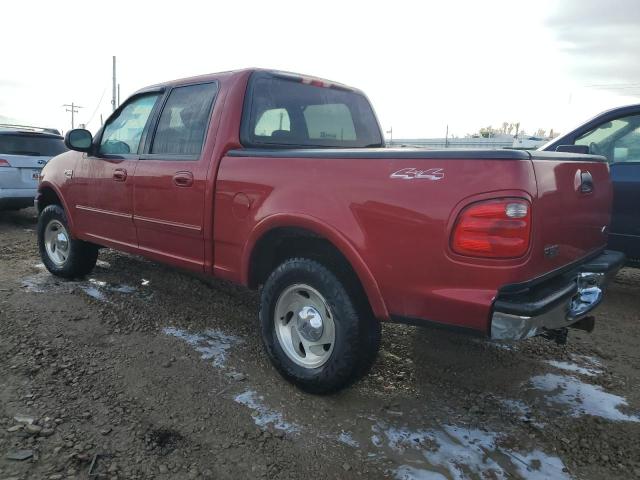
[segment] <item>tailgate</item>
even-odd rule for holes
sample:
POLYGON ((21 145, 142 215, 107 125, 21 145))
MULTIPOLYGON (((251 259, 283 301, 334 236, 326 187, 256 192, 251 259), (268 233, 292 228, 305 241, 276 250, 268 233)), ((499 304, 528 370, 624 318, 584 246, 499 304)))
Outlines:
POLYGON ((538 152, 532 152, 532 159, 536 180, 538 193, 534 208, 534 256, 541 256, 542 264, 549 268, 557 268, 584 257, 606 246, 612 199, 612 187, 609 175, 609 168, 604 158, 595 156, 538 152))

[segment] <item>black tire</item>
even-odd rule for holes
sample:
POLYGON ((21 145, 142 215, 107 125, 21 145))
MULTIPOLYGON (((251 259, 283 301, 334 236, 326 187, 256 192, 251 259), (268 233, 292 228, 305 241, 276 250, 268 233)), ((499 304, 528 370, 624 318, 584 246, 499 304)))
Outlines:
POLYGON ((272 363, 283 377, 303 390, 311 393, 324 394, 335 392, 352 384, 368 372, 376 358, 380 342, 380 323, 372 314, 364 297, 347 277, 338 275, 319 262, 304 258, 294 258, 285 261, 272 272, 262 289, 260 315, 262 337, 266 351, 272 363), (320 293, 326 301, 332 313, 335 326, 335 342, 328 360, 322 365, 316 368, 312 368, 301 366, 292 360, 283 349, 277 336, 274 322, 276 305, 280 296, 286 289, 295 284, 309 285, 320 293))
POLYGON ((55 204, 45 207, 38 217, 37 233, 39 252, 43 263, 49 272, 57 276, 65 278, 75 278, 84 276, 91 272, 95 266, 98 254, 98 248, 96 245, 71 237, 69 228, 64 209, 60 206, 55 204), (69 240, 68 255, 63 263, 56 263, 49 255, 45 246, 45 232, 48 225, 53 221, 57 221, 65 228, 68 233, 69 240))

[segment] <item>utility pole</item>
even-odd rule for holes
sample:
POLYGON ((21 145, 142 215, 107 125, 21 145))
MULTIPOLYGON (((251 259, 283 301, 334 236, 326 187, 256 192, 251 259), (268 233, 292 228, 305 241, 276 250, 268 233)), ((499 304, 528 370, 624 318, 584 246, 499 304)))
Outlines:
POLYGON ((117 105, 119 108, 120 104, 120 85, 118 82, 117 87, 117 105))
POLYGON ((393 143, 393 130, 391 126, 390 129, 386 132, 384 133, 388 133, 390 136, 389 145, 391 146, 393 143))
POLYGON ((449 127, 447 123, 446 127, 445 142, 445 148, 448 148, 448 141, 449 127))
POLYGON ((112 56, 112 67, 113 71, 112 82, 112 109, 114 112, 117 106, 116 101, 117 101, 116 94, 116 61, 116 56, 112 56))
POLYGON ((84 107, 77 105, 73 102, 70 104, 63 104, 63 107, 71 107, 66 109, 66 112, 71 112, 71 128, 74 129, 75 127, 75 113, 78 113, 78 109, 80 108, 84 108, 84 107))

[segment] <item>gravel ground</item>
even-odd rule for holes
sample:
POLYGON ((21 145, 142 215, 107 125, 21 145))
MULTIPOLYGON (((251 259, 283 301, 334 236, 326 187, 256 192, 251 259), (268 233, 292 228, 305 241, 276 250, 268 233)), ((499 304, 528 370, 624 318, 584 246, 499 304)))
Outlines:
POLYGON ((593 334, 571 332, 567 347, 536 338, 515 345, 495 344, 446 332, 398 325, 384 325, 381 354, 370 375, 347 391, 326 398, 303 394, 282 380, 270 366, 259 340, 256 294, 221 282, 196 277, 135 257, 104 249, 93 275, 81 281, 64 281, 48 275, 37 256, 34 210, 0 213, 0 479, 132 479, 345 478, 452 479, 479 478, 627 479, 640 477, 640 272, 625 268, 611 286, 593 334))

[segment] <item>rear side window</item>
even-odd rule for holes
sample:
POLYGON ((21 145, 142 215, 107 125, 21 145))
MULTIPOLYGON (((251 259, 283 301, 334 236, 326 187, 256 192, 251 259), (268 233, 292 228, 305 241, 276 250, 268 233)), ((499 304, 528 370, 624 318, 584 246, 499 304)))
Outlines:
POLYGON ((0 154, 32 156, 54 156, 64 152, 67 150, 61 138, 49 137, 37 135, 19 134, 2 134, 0 137, 0 154))
POLYGON ((297 77, 287 77, 259 72, 252 75, 246 96, 241 131, 241 140, 244 146, 263 147, 267 146, 280 147, 343 147, 358 148, 383 146, 383 141, 376 118, 368 101, 361 93, 344 88, 312 84, 297 77))
POLYGON ((266 110, 261 114, 254 129, 254 135, 264 137, 274 137, 274 131, 276 135, 281 134, 289 134, 291 130, 290 119, 287 110, 283 108, 275 108, 266 110))
POLYGON ((160 117, 150 152, 152 154, 187 155, 197 155, 201 152, 209 120, 212 105, 218 89, 216 83, 208 83, 174 88, 171 92, 160 117))
POLYGON ((342 104, 332 104, 310 105, 304 109, 304 117, 307 128, 309 139, 330 139, 342 141, 356 141, 357 138, 353 121, 350 110, 346 105, 342 104))

